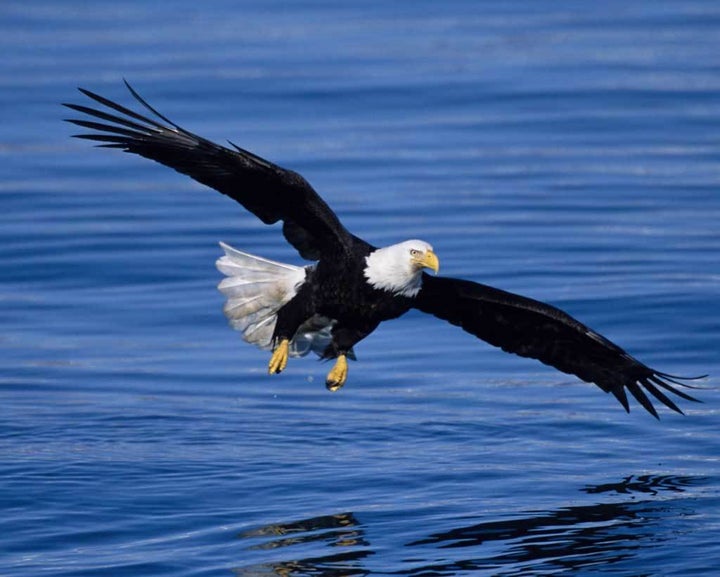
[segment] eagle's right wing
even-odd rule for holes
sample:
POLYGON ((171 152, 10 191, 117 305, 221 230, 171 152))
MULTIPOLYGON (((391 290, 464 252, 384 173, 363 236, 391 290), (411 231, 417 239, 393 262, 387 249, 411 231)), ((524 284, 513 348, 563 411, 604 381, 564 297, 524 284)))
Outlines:
POLYGON ((323 254, 344 252, 357 240, 343 226, 336 215, 303 177, 294 171, 285 169, 233 144, 234 150, 216 144, 183 129, 156 111, 126 82, 127 87, 135 98, 159 120, 141 115, 97 94, 81 88, 80 92, 111 111, 74 104, 64 105, 91 118, 67 120, 94 132, 75 136, 104 143, 98 146, 116 148, 143 156, 172 168, 234 199, 268 225, 283 220, 283 232, 287 240, 308 260, 318 260, 323 254))

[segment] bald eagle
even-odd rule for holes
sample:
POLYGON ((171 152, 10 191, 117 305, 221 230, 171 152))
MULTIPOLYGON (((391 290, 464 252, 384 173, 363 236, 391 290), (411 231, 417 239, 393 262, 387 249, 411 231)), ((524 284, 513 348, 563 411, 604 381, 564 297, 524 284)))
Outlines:
POLYGON ((322 198, 300 174, 277 165, 230 142, 233 149, 216 144, 185 130, 158 112, 125 81, 132 96, 150 113, 145 116, 88 90, 78 89, 101 107, 64 104, 85 117, 66 120, 92 132, 74 136, 102 143, 97 146, 122 149, 168 166, 232 198, 267 225, 281 221, 284 237, 310 265, 302 267, 279 263, 246 253, 221 243, 225 254, 217 262, 218 269, 227 276, 218 288, 228 298, 224 310, 233 327, 241 331, 245 340, 272 352, 268 367, 270 374, 283 372, 290 356, 302 356, 312 351, 322 358, 335 360, 325 384, 333 392, 344 386, 348 375, 348 358, 354 359, 353 347, 377 328, 381 322, 394 319, 413 309, 436 316, 509 353, 536 359, 612 393, 629 413, 627 390, 652 416, 659 417, 646 392, 675 412, 683 413, 666 392, 689 401, 698 401, 676 385, 688 386, 687 379, 659 372, 640 362, 617 345, 554 306, 472 281, 432 276, 424 270, 438 274, 439 260, 430 244, 421 240, 409 240, 379 249, 349 232, 322 198))

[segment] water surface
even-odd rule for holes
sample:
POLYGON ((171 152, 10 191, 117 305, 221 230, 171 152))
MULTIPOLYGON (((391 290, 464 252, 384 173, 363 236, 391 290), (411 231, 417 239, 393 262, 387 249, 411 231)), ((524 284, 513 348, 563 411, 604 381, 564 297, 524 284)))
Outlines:
POLYGON ((526 575, 530 574, 709 575, 720 565, 720 444, 717 439, 718 318, 720 186, 720 8, 709 2, 604 3, 502 2, 367 2, 357 6, 329 2, 101 3, 5 0, 0 8, 0 202, 0 320, 0 504, 0 573, 10 576, 235 575, 526 575), (267 354, 247 346, 226 326, 214 266, 220 240, 273 259, 300 263, 275 227, 266 227, 229 200, 153 163, 72 140, 60 102, 81 101, 78 84, 129 104, 123 77, 171 119, 209 138, 232 141, 304 174, 355 233, 378 245, 421 236, 435 246, 446 275, 465 277, 553 302, 660 370, 687 375, 710 373, 700 404, 683 403, 685 417, 663 410, 659 423, 635 405, 630 415, 601 390, 528 360, 509 356, 418 312, 383 326, 356 349, 359 358, 342 393, 328 394, 322 383, 329 366, 310 359, 294 361, 281 376, 266 376, 267 354))

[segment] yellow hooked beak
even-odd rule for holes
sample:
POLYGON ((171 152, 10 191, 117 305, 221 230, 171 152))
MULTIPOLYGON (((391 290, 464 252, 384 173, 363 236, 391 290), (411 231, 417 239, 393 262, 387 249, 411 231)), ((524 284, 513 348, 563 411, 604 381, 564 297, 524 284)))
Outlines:
POLYGON ((435 253, 431 250, 427 250, 424 254, 418 256, 415 261, 419 266, 423 268, 427 268, 433 270, 436 275, 439 270, 439 260, 435 253))

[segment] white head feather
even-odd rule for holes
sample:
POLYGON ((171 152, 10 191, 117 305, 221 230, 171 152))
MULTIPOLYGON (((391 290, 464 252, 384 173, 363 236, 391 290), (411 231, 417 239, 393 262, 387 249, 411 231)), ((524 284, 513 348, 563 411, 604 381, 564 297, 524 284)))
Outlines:
POLYGON ((420 290, 422 282, 422 269, 428 266, 427 255, 431 255, 430 260, 434 259, 434 267, 437 273, 437 258, 432 251, 432 246, 428 243, 421 240, 410 240, 376 250, 366 257, 367 265, 364 270, 364 274, 370 285, 379 290, 383 290, 407 297, 415 297, 420 290))

